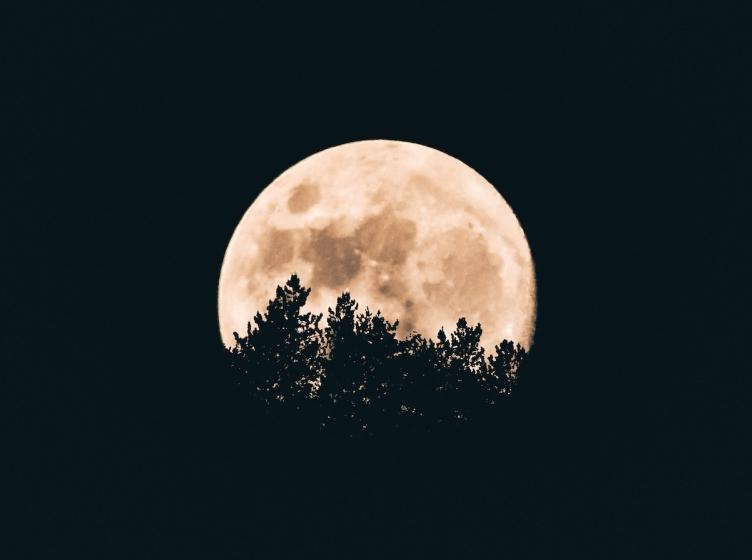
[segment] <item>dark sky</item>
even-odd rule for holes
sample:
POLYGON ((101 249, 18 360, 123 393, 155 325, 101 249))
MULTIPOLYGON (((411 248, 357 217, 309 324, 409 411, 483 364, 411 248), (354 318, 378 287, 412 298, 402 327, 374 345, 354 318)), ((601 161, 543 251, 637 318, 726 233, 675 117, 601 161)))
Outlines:
MULTIPOLYGON (((488 551, 501 523, 500 505, 525 514, 515 546, 543 554, 561 550, 645 552, 655 545, 695 547, 691 527, 730 527, 741 518, 734 467, 739 469, 741 324, 748 293, 732 271, 747 245, 740 227, 748 212, 749 150, 748 26, 735 10, 696 10, 683 6, 500 9, 488 12, 438 8, 331 10, 240 10, 208 6, 146 9, 46 7, 2 17, 2 128, 11 140, 3 155, 3 220, 6 249, 3 344, 7 425, 11 427, 16 514, 28 536, 90 518, 102 536, 118 528, 140 535, 149 550, 167 550, 201 525, 212 538, 248 551, 259 545, 232 495, 253 496, 253 483, 238 491, 226 463, 252 461, 269 453, 239 421, 223 377, 215 310, 218 273, 227 240, 254 196, 287 166, 320 149, 352 140, 384 138, 419 142, 454 155, 499 185, 525 228, 537 268, 539 296, 534 379, 525 390, 524 408, 478 444, 492 468, 515 461, 519 502, 504 502, 502 492, 473 507, 479 519, 454 519, 460 541, 488 551), (501 433, 516 432, 517 455, 504 456, 501 433)), ((349 535, 359 510, 398 547, 447 533, 427 510, 395 517, 362 501, 318 516, 349 535)), ((428 492, 439 508, 468 509, 451 489, 428 492)), ((732 532, 706 542, 723 553, 741 544, 741 536, 732 532)))

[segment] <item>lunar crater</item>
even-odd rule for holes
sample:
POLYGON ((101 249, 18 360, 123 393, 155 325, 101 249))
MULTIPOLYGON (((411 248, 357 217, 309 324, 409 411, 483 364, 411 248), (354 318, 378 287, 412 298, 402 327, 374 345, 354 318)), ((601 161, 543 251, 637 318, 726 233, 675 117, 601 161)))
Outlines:
POLYGON ((284 266, 293 260, 295 253, 295 245, 292 232, 285 230, 280 230, 273 227, 267 235, 263 237, 262 254, 262 258, 269 268, 276 271, 283 270, 284 266))
POLYGON ((362 251, 376 261, 394 264, 403 264, 414 247, 417 230, 417 225, 412 221, 398 216, 392 211, 385 211, 377 215, 367 218, 360 226, 357 232, 358 244, 362 251))
POLYGON ((305 212, 313 206, 320 200, 321 196, 319 187, 315 183, 303 182, 296 187, 287 201, 287 206, 290 212, 295 214, 305 212))
POLYGON ((314 268, 314 275, 311 280, 314 285, 320 283, 325 286, 335 288, 345 285, 347 281, 355 277, 361 268, 361 253, 354 238, 350 236, 339 236, 333 235, 332 228, 328 227, 323 230, 313 230, 310 237, 301 254, 303 258, 312 264, 314 268))

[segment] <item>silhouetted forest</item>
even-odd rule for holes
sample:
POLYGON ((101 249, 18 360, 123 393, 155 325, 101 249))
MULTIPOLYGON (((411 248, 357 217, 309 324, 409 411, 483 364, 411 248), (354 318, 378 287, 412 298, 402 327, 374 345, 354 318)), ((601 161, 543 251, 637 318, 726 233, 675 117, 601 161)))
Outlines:
POLYGON ((235 346, 226 349, 231 370, 237 384, 270 414, 293 415, 327 430, 349 435, 378 433, 390 430, 431 430, 467 421, 507 397, 511 392, 527 354, 523 346, 507 340, 502 340, 488 357, 480 342, 482 329, 480 324, 471 325, 461 317, 452 333, 439 330, 435 341, 414 333, 401 340, 396 334, 398 324, 367 308, 359 312, 359 304, 346 291, 338 298, 334 309, 329 307, 326 326, 322 328, 322 314, 302 313, 311 289, 302 286, 297 275, 292 275, 285 285, 277 287, 275 298, 269 302, 265 313, 258 312, 252 322, 248 322, 245 337, 235 333, 235 346))

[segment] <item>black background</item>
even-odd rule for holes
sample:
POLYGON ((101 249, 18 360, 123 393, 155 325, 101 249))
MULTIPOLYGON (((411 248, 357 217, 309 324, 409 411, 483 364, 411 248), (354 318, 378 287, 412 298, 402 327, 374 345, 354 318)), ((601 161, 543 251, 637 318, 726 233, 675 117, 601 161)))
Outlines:
POLYGON ((662 556, 707 551, 727 556, 745 544, 741 405, 742 311, 749 295, 731 267, 747 258, 741 226, 749 207, 742 187, 749 184, 748 24, 739 10, 684 6, 617 7, 441 8, 427 3, 411 7, 225 9, 214 6, 134 9, 47 7, 3 17, 3 128, 11 140, 3 155, 3 235, 9 242, 4 267, 3 393, 12 516, 19 522, 17 557, 58 554, 62 549, 99 557, 367 557, 461 557, 662 556), (489 424, 461 437, 417 442, 339 442, 304 438, 247 422, 246 406, 224 378, 216 316, 216 287, 224 249, 237 222, 259 191, 288 166, 325 147, 370 138, 404 139, 440 149, 466 162, 497 186, 515 211, 529 239, 538 277, 539 311, 531 372, 514 403, 489 424))

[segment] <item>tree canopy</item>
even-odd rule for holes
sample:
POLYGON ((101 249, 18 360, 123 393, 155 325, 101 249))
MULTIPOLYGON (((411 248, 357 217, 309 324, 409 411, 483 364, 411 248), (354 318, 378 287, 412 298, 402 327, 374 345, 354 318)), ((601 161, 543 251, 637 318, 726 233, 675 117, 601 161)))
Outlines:
POLYGON ((398 324, 367 308, 361 311, 357 302, 346 292, 339 296, 333 309, 329 307, 325 328, 321 326, 322 315, 302 312, 310 292, 294 273, 284 286, 278 286, 264 313, 258 312, 248 325, 244 337, 234 332, 235 344, 226 350, 230 368, 238 384, 271 412, 282 410, 312 416, 321 428, 351 434, 371 434, 394 429, 431 430, 443 425, 467 421, 482 409, 496 405, 511 392, 528 352, 520 345, 508 340, 501 341, 489 356, 481 345, 482 326, 459 318, 453 331, 447 334, 442 327, 434 341, 413 332, 401 340, 396 334, 398 324))

